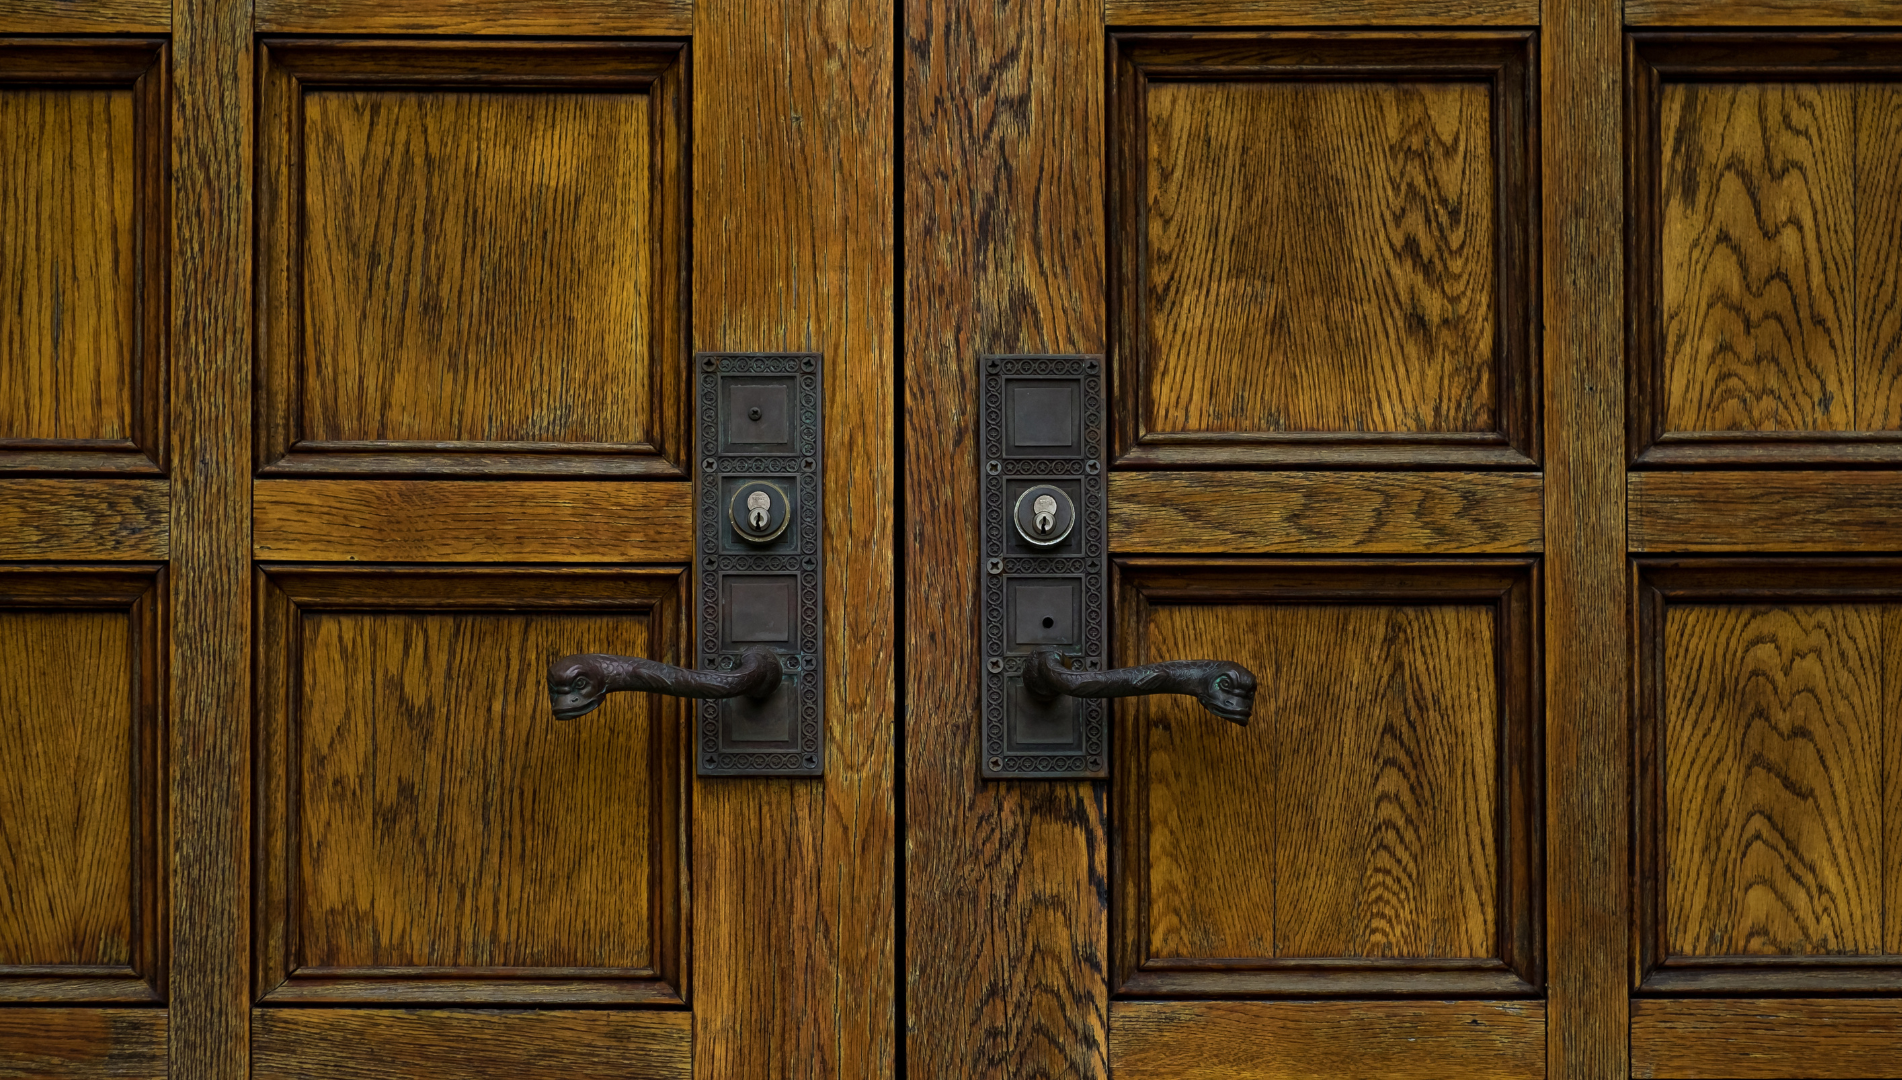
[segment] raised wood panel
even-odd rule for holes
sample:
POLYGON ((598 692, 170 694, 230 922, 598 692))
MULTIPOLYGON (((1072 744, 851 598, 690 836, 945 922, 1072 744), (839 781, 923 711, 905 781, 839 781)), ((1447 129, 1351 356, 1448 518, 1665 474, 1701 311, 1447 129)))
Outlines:
POLYGON ((1696 38, 1641 34, 1633 38, 1633 231, 1632 235, 1633 451, 1643 463, 1902 461, 1902 256, 1896 253, 1902 238, 1902 129, 1895 86, 1877 79, 1902 73, 1902 37, 1779 34, 1696 38))
POLYGON ((1891 909, 1897 905, 1897 773, 1902 665, 1902 569, 1888 559, 1811 561, 1647 560, 1640 561, 1641 935, 1640 977, 1646 989, 1744 993, 1894 989, 1902 985, 1902 957, 1891 909))
POLYGON ((168 1074, 168 1011, 163 1009, 33 1008, 0 1008, 0 1078, 16 1080, 163 1080, 168 1074))
POLYGON ((1681 1078, 1685 1080, 1787 1080, 1798 1077, 1820 1080, 1881 1080, 1902 1077, 1902 1011, 1893 999, 1862 999, 1836 997, 1770 999, 1747 1001, 1716 999, 1637 999, 1631 1004, 1631 1075, 1636 1078, 1681 1078))
POLYGON ((678 661, 678 571, 325 571, 267 570, 261 583, 264 638, 259 664, 266 817, 262 860, 267 883, 259 915, 260 993, 271 999, 523 1002, 681 1000, 682 851, 679 711, 670 699, 621 694, 583 721, 558 722, 548 710, 547 664, 563 654, 606 652, 678 661))
POLYGON ((691 1075, 693 1015, 685 1011, 545 1011, 511 1010, 452 1011, 343 1009, 261 1009, 253 1011, 251 1023, 255 1058, 250 1075, 257 1080, 388 1080, 401 1077, 435 1080, 483 1080, 503 1076, 525 1080, 680 1080, 691 1075))
POLYGON ((1532 454, 1526 143, 1528 37, 1522 34, 1473 35, 1430 42, 1362 33, 1287 35, 1117 36, 1117 119, 1112 186, 1117 215, 1118 288, 1119 456, 1123 464, 1366 463, 1529 465, 1532 454))
POLYGON ((162 985, 162 820, 158 810, 160 605, 157 570, 142 567, 119 570, 13 567, 0 570, 0 1001, 152 1001, 162 985))
POLYGON ((456 34, 622 37, 684 35, 692 30, 693 0, 567 0, 557 5, 522 4, 513 0, 434 0, 392 5, 373 0, 257 0, 253 9, 254 26, 259 33, 456 34))
POLYGON ((1629 546, 1633 552, 1882 552, 1902 549, 1902 477, 1887 471, 1799 472, 1685 471, 1631 472, 1628 487, 1629 546))
POLYGON ((263 560, 394 562, 492 562, 583 563, 680 562, 692 557, 693 493, 688 485, 650 482, 468 481, 447 484, 427 481, 297 480, 260 480, 253 485, 253 554, 263 560))
POLYGON ((1124 563, 1125 663, 1218 656, 1244 663, 1260 680, 1255 721, 1243 728, 1221 723, 1188 698, 1158 697, 1123 709, 1117 754, 1119 815, 1124 836, 1118 952, 1121 994, 1136 996, 1526 992, 1538 979, 1530 871, 1530 777, 1528 592, 1523 565, 1466 566, 1408 567, 1224 563, 1214 566, 1133 559, 1124 563))
POLYGON ((1846 27, 1902 25, 1902 10, 1887 0, 1624 0, 1625 21, 1634 26, 1729 26, 1752 27, 1782 26, 1797 27, 1838 26, 1846 27))
POLYGON ((165 144, 163 44, 156 42, 82 44, 12 41, 0 45, 0 141, 9 147, 0 164, 0 294, 8 297, 8 317, 0 323, 0 470, 156 472, 160 469, 165 301, 163 265, 165 144))
POLYGON ((169 0, 4 0, 0 5, 0 34, 56 34, 97 33, 163 34, 170 30, 172 10, 169 0))
POLYGON ((686 451, 683 262, 684 48, 674 45, 462 41, 391 45, 346 41, 267 44, 260 120, 261 326, 261 464, 267 473, 677 473, 686 451))
POLYGON ((1113 552, 1158 554, 1375 553, 1461 554, 1538 552, 1543 546, 1541 476, 1516 474, 1389 472, 1143 472, 1115 472, 1109 479, 1109 537, 1113 552))
POLYGON ((1452 0, 1338 0, 1321 6, 1298 0, 1106 0, 1103 19, 1109 26, 1261 26, 1284 25, 1301 27, 1321 25, 1366 26, 1537 25, 1541 9, 1536 0, 1480 0, 1468 4, 1452 0))
POLYGON ((1347 1075, 1406 1080, 1455 1076, 1477 1080, 1542 1080, 1546 1075, 1546 1009, 1543 1002, 1181 1002, 1118 1001, 1111 1004, 1110 1063, 1116 1080, 1330 1080, 1347 1075))
POLYGON ((0 479, 0 560, 95 560, 166 559, 170 544, 170 486, 165 480, 47 479, 0 479))

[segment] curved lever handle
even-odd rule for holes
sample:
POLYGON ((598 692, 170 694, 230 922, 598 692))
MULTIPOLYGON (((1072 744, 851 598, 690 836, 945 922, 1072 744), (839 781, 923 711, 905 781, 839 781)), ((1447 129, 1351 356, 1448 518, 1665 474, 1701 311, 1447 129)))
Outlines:
POLYGON ((599 654, 572 655, 556 660, 550 666, 548 684, 554 715, 561 720, 575 719, 598 708, 608 693, 619 691, 643 691, 690 698, 728 698, 745 696, 756 700, 771 696, 783 678, 780 660, 771 650, 757 647, 744 652, 740 665, 729 671, 687 669, 642 658, 599 654))
POLYGON ((1209 712, 1239 725, 1246 725, 1252 714, 1257 681, 1252 672, 1234 662, 1210 660, 1178 660, 1100 671, 1071 670, 1059 653, 1045 649, 1025 661, 1024 687, 1037 697, 1050 698, 1060 695, 1090 698, 1116 698, 1168 693, 1194 695, 1209 712))

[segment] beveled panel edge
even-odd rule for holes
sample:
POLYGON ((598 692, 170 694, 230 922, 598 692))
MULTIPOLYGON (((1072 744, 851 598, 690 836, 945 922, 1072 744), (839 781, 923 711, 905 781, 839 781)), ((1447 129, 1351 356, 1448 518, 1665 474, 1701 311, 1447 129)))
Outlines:
POLYGON ((1120 472, 1110 474, 1109 544, 1113 553, 1470 554, 1536 553, 1543 549, 1543 478, 1540 474, 1340 471, 1322 472, 1120 472))
POLYGON ((393 976, 394 969, 311 969, 294 964, 294 924, 290 909, 298 897, 290 828, 293 757, 283 744, 295 717, 301 614, 310 611, 398 612, 407 611, 634 611, 648 615, 652 659, 676 663, 691 644, 682 615, 689 583, 686 565, 591 566, 503 565, 462 566, 262 562, 254 564, 253 789, 254 803, 251 996, 254 1003, 347 1002, 406 1004, 685 1004, 690 991, 687 932, 691 917, 687 875, 689 778, 680 741, 686 718, 678 699, 657 697, 653 737, 655 792, 673 797, 657 800, 649 854, 653 905, 652 977, 630 976, 625 969, 584 969, 598 974, 577 978, 575 968, 508 968, 506 977, 487 969, 404 968, 424 976, 393 976))
POLYGON ((1452 0, 1346 0, 1319 5, 1303 0, 1106 0, 1103 19, 1108 26, 1278 26, 1307 27, 1333 25, 1361 27, 1370 26, 1537 26, 1541 20, 1541 4, 1536 0, 1478 0, 1468 3, 1452 0))
POLYGON ((1796 472, 1636 471, 1630 475, 1627 488, 1628 540, 1632 552, 1876 552, 1902 550, 1902 475, 1876 471, 1796 472))
POLYGON ((648 482, 480 481, 261 479, 253 483, 253 556, 260 560, 307 561, 540 563, 686 563, 693 555, 693 492, 689 484, 648 482))
POLYGON ((251 1010, 250 1027, 256 1080, 301 1080, 313 1076, 383 1076, 484 1075, 538 1077, 559 1076, 583 1080, 684 1080, 692 1074, 693 1014, 681 1009, 595 1010, 511 1010, 501 1013, 470 1009, 260 1008, 251 1010))
POLYGON ((1902 1057, 1895 1049, 1902 1041, 1902 1001, 1891 998, 1826 997, 1741 1001, 1716 998, 1638 998, 1631 1003, 1630 1035, 1632 1076, 1696 1077, 1729 1080, 1752 1077, 1902 1078, 1902 1057))
MULTIPOLYGON (((1135 29, 1108 34, 1106 177, 1112 400, 1111 468, 1310 468, 1535 469, 1542 459, 1540 302, 1540 251, 1537 31, 1509 30, 1246 32, 1181 32, 1135 29), (1131 55, 1154 46, 1209 57, 1288 43, 1298 38, 1305 51, 1287 66, 1290 77, 1364 69, 1369 80, 1407 76, 1486 78, 1493 88, 1492 139, 1495 151, 1495 294, 1498 354, 1495 359, 1498 426, 1493 431, 1436 433, 1146 432, 1147 264, 1145 235, 1147 184, 1142 151, 1147 130, 1146 85, 1152 71, 1185 78, 1181 56, 1166 64, 1131 55), (1317 60, 1312 51, 1331 43, 1342 49, 1343 59, 1317 60), (1365 56, 1375 44, 1390 44, 1398 54, 1380 60, 1365 56), (1458 55, 1461 46, 1470 51, 1497 48, 1497 57, 1458 55)), ((1232 61, 1195 77, 1214 77, 1225 69, 1260 79, 1269 70, 1232 61)))
POLYGON ((169 555, 171 493, 169 481, 162 479, 53 479, 0 477, 0 560, 165 560, 169 555))
POLYGON ((1647 27, 1834 26, 1902 26, 1902 8, 1886 0, 1624 0, 1624 17, 1627 25, 1647 27))
MULTIPOLYGON (((171 260, 169 42, 162 37, 0 39, 0 89, 8 84, 109 86, 131 90, 133 111, 134 353, 128 364, 131 436, 123 440, 0 439, 0 475, 114 474, 124 476, 165 475, 169 461, 169 348, 171 321, 169 284, 171 260)), ((95 0, 71 22, 68 5, 46 0, 0 0, 0 33, 18 32, 7 25, 15 7, 47 24, 44 33, 108 32, 167 32, 170 28, 170 3, 164 4, 164 25, 144 26, 157 12, 150 0, 95 0)))
POLYGON ((1210 961, 1203 970, 1155 970, 1146 964, 1145 757, 1139 749, 1147 735, 1145 700, 1120 702, 1112 722, 1110 991, 1113 1007, 1127 997, 1296 997, 1317 995, 1536 996, 1545 988, 1545 893, 1542 574, 1538 556, 1474 556, 1437 558, 1399 556, 1344 558, 1111 556, 1115 665, 1145 662, 1144 629, 1151 604, 1290 602, 1484 603, 1494 605, 1498 714, 1498 955, 1449 961, 1340 958, 1309 959, 1310 972, 1288 971, 1289 962, 1210 961))
POLYGON ((170 943, 167 805, 169 604, 167 567, 163 564, 40 564, 0 564, 0 609, 124 611, 129 623, 131 709, 135 715, 133 781, 129 790, 136 821, 131 842, 131 962, 125 965, 0 965, 0 1004, 52 1002, 73 1003, 165 1003, 170 943))
POLYGON ((510 0, 451 0, 393 5, 377 0, 257 0, 253 10, 253 29, 259 33, 359 33, 624 37, 687 35, 692 31, 693 0, 569 0, 559 5, 523 5, 510 0))
POLYGON ((40 1080, 94 1080, 106 1076, 131 1080, 165 1080, 168 1062, 169 1010, 160 1008, 64 1008, 11 1007, 0 1009, 0 1075, 36 1077, 40 1080))

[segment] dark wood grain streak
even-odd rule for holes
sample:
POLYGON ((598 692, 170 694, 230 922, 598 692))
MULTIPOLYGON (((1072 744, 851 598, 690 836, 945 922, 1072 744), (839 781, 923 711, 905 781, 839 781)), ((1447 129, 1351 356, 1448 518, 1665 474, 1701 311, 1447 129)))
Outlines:
POLYGON ((167 33, 172 26, 172 4, 168 0, 12 0, 3 0, 0 4, 0 34, 143 33, 167 33))
POLYGON ((259 1009, 252 1016, 252 1037, 256 1050, 254 1080, 390 1080, 485 1080, 501 1076, 526 1080, 684 1080, 692 1074, 693 1014, 682 1011, 571 1012, 510 1010, 444 1011, 259 1009))
POLYGON ((1501 553, 1534 552, 1542 549, 1542 478, 1536 475, 1404 472, 1115 472, 1109 479, 1109 536, 1116 553, 1501 553))
POLYGON ((374 0, 262 0, 256 4, 255 25, 259 33, 352 33, 637 37, 683 35, 692 31, 693 0, 565 0, 558 4, 531 4, 508 0, 425 0, 393 5, 374 0))
POLYGON ((1902 1077, 1902 1010, 1893 999, 1859 999, 1835 997, 1740 1001, 1717 999, 1637 999, 1631 1010, 1631 1075, 1636 1078, 1682 1078, 1686 1080, 1779 1080, 1798 1076, 1820 1080, 1891 1080, 1902 1077))
POLYGON ((1547 896, 1547 1076, 1561 1080, 1627 1075, 1628 778, 1628 628, 1624 619, 1625 541, 1623 286, 1619 225, 1623 221, 1621 104, 1622 14, 1618 0, 1545 0, 1540 31, 1544 334, 1545 526, 1545 676, 1547 896))
POLYGON ((66 1008, 0 1008, 0 1078, 7 1080, 163 1080, 167 1075, 167 1011, 163 1009, 100 1009, 66 1008))
MULTIPOLYGON (((687 561, 692 555, 693 508, 691 487, 683 483, 369 481, 313 480, 258 480, 253 487, 253 540, 255 558, 290 561, 623 563, 687 561)), ((0 523, 5 522, 5 502, 0 500, 0 523)))
POLYGON ((695 1075, 702 1077, 879 1077, 896 1070, 895 953, 894 570, 895 165, 897 157, 894 8, 883 0, 737 0, 695 3, 693 45, 694 120, 693 343, 697 349, 817 351, 825 356, 826 756, 824 780, 700 780, 694 784, 695 1075))
POLYGON ((1856 265, 1857 299, 1853 331, 1858 365, 1854 425, 1864 431, 1902 431, 1902 87, 1894 83, 1870 83, 1858 87, 1856 127, 1856 265))
POLYGON ((98 480, 0 479, 0 560, 109 560, 164 559, 169 551, 171 496, 169 484, 162 480, 98 480))
POLYGON ((907 649, 907 1071, 911 1077, 1005 1078, 1104 1077, 1108 1074, 1106 799, 1101 785, 1067 782, 979 783, 977 571, 976 364, 981 353, 1101 353, 1105 346, 1104 280, 1102 8, 1085 0, 1030 4, 908 0, 905 17, 905 309, 907 649))
POLYGON ((1540 15, 1538 0, 1481 0, 1467 4, 1454 0, 1337 0, 1320 6, 1300 0, 1106 0, 1103 19, 1109 26, 1310 26, 1325 25, 1362 26, 1537 25, 1540 15))
POLYGON ((1171 1002, 1119 1001, 1110 1006, 1111 1040, 1117 1080, 1333 1080, 1338 1077, 1362 1076, 1409 1080, 1457 1076, 1477 1080, 1540 1080, 1545 1077, 1546 1007, 1543 1002, 1171 1002))
POLYGON ((1902 550, 1902 479, 1890 472, 1780 472, 1645 471, 1632 473, 1628 491, 1629 545, 1633 552, 1874 552, 1902 550))
POLYGON ((172 445, 171 750, 170 759, 171 869, 170 1067, 173 1075, 198 1080, 243 1080, 249 1071, 250 731, 250 653, 251 275, 251 158, 252 42, 249 0, 176 0, 173 7, 172 68, 172 445))
POLYGON ((1888 0, 1625 0, 1624 17, 1634 26, 1737 27, 1886 26, 1902 25, 1902 10, 1888 0))

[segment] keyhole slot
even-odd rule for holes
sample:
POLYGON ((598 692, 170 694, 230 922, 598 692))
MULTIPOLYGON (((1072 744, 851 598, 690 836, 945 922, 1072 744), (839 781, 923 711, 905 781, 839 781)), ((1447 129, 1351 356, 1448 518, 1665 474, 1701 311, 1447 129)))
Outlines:
POLYGON ((1054 625, 1054 618, 1047 616, 1041 620, 1043 628, 1052 628, 1054 625))

